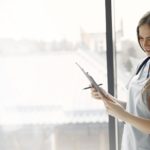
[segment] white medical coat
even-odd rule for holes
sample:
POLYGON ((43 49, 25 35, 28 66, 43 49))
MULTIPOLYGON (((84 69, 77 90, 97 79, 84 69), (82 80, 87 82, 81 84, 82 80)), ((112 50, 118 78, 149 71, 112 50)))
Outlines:
MULTIPOLYGON (((145 118, 150 119, 150 111, 148 108, 147 97, 149 97, 150 95, 150 89, 146 90, 146 92, 142 93, 142 90, 147 81, 150 79, 150 75, 148 78, 147 75, 149 71, 150 73, 150 59, 142 68, 138 74, 133 76, 129 84, 128 89, 129 95, 127 105, 127 111, 137 116, 139 116, 145 118)), ((123 133, 122 146, 122 150, 150 150, 150 134, 146 134, 137 129, 129 124, 125 124, 123 133)))

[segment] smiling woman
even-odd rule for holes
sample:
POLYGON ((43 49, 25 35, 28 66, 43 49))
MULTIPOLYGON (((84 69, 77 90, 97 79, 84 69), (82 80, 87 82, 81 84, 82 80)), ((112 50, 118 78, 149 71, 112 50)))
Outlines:
POLYGON ((139 150, 139 148, 147 150, 148 148, 149 150, 150 142, 149 144, 150 138, 149 136, 150 132, 150 60, 150 50, 150 44, 149 40, 150 34, 150 12, 147 12, 140 20, 137 26, 137 38, 139 41, 140 46, 142 47, 146 56, 146 58, 138 65, 136 73, 133 76, 129 82, 127 89, 128 89, 128 97, 126 110, 122 107, 123 101, 121 101, 111 95, 104 90, 98 90, 93 88, 92 91, 92 96, 99 100, 103 101, 107 110, 109 114, 118 118, 126 122, 123 133, 122 148, 120 149, 125 150, 130 149, 135 150, 139 150))
POLYGON ((139 28, 139 37, 138 38, 140 45, 142 48, 147 54, 148 55, 150 56, 150 26, 147 24, 143 24, 144 20, 141 24, 141 26, 139 28))

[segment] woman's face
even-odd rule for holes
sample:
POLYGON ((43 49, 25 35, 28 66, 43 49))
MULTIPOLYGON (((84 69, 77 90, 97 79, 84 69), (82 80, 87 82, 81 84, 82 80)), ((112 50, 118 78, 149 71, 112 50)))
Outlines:
POLYGON ((144 50, 147 55, 150 56, 150 26, 146 24, 145 24, 139 27, 139 41, 141 46, 144 50))

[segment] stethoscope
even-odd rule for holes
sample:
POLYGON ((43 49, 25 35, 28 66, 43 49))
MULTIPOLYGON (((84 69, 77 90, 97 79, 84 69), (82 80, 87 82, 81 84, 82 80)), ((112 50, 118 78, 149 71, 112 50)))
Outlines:
MULTIPOLYGON (((141 64, 138 69, 137 68, 136 75, 137 75, 143 67, 145 64, 146 66, 146 64, 150 58, 150 57, 147 57, 141 64)), ((150 63, 149 66, 147 77, 148 79, 150 72, 149 74, 150 70, 149 72, 150 68, 150 63)))

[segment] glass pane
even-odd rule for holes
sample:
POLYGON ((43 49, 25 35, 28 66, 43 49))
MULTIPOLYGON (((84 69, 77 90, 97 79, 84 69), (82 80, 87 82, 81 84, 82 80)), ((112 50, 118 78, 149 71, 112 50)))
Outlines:
POLYGON ((108 119, 102 102, 95 100, 91 97, 90 90, 82 90, 84 87, 89 86, 89 82, 80 70, 75 63, 77 62, 96 79, 97 83, 102 83, 104 88, 107 89, 107 80, 105 36, 105 5, 104 1, 96 0, 8 0, 4 1, 0 1, 0 18, 1 22, 0 27, 0 84, 0 103, 0 133, 1 137, 0 144, 0 148, 6 150, 29 149, 36 150, 40 149, 45 150, 49 149, 54 150, 108 150, 108 119))
MULTIPOLYGON (((116 47, 117 63, 117 91, 118 99, 119 99, 126 102, 128 99, 127 91, 126 86, 133 73, 134 73, 138 63, 145 55, 141 49, 138 44, 136 32, 136 28, 139 20, 143 15, 145 13, 150 10, 149 9, 150 1, 144 0, 135 1, 125 0, 123 1, 115 0, 114 6, 115 26, 116 47)), ((123 128, 123 123, 119 122, 119 143, 121 143, 122 132, 123 128)), ((119 144, 119 150, 121 145, 122 144, 119 144)))

